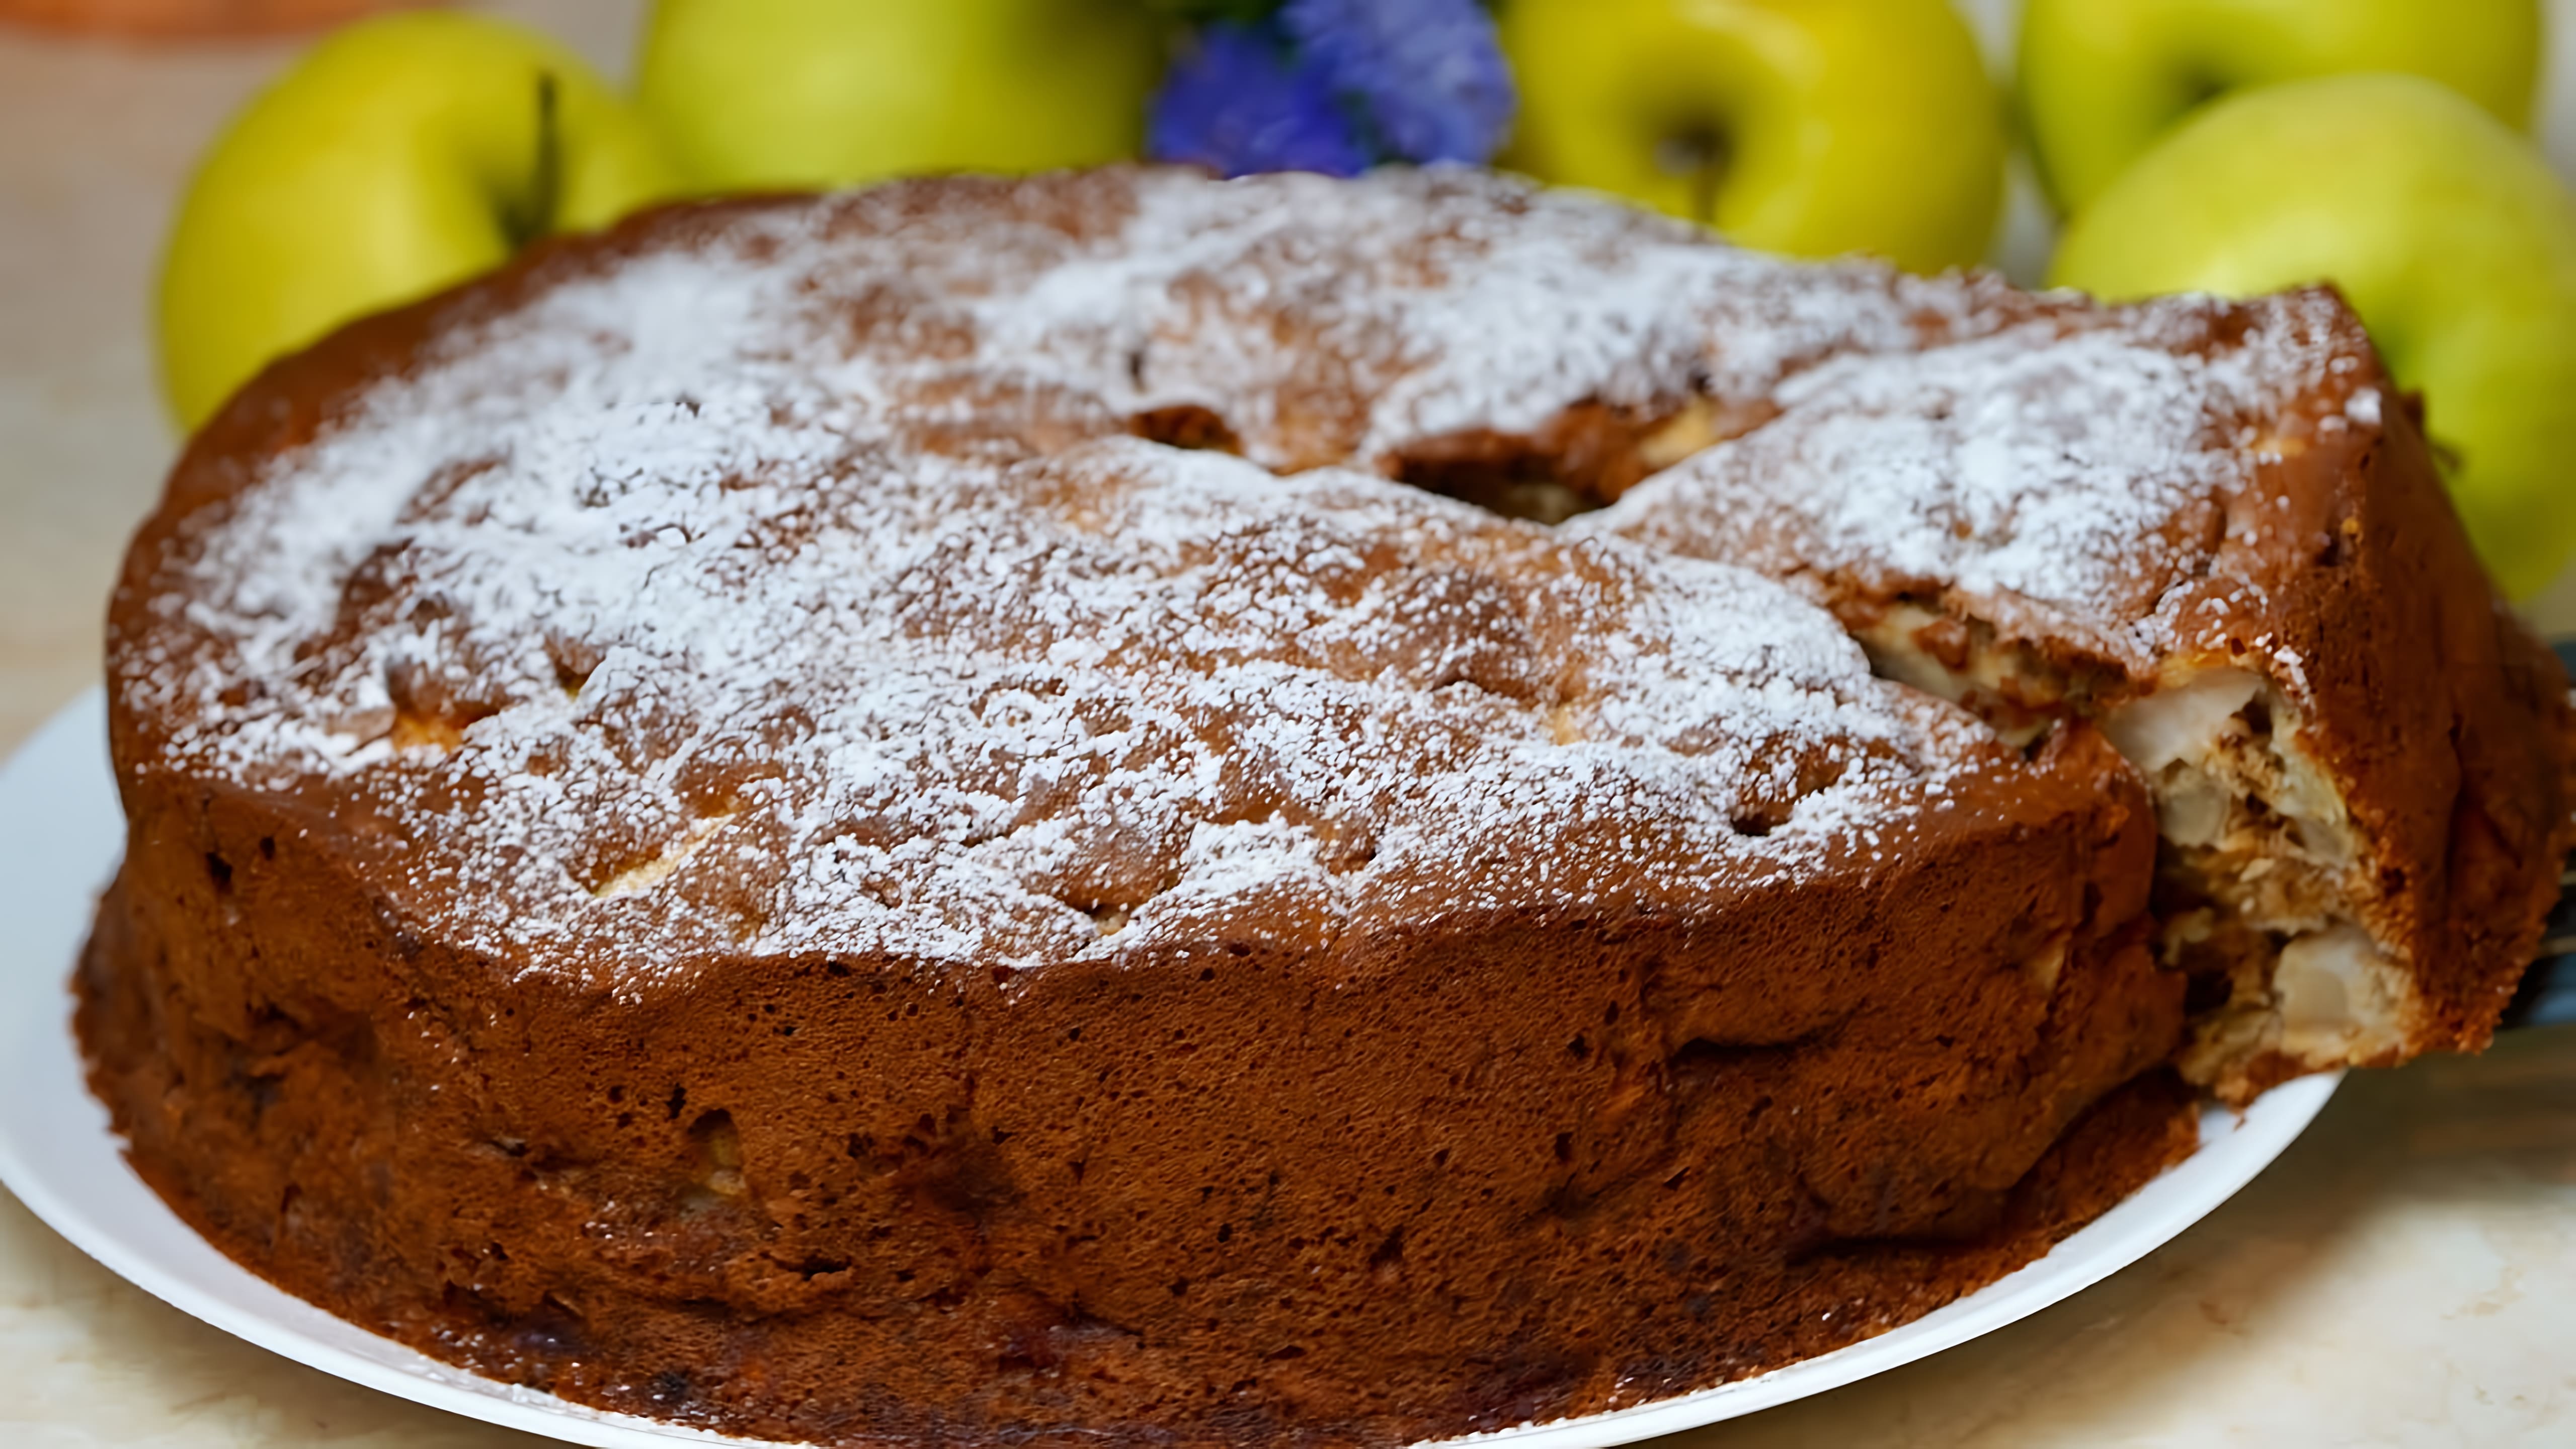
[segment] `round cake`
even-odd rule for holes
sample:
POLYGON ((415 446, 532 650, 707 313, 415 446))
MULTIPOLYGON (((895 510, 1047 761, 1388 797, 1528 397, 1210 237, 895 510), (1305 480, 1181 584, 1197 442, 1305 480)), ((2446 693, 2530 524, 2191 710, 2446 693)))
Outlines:
POLYGON ((76 981, 91 1076, 147 1181, 220 1248, 289 1291, 440 1358, 580 1401, 750 1436, 834 1444, 1024 1441, 1403 1443, 1597 1411, 1715 1384, 1883 1331, 2024 1263, 2190 1148, 2190 1084, 2239 1097, 2294 1071, 2479 1044, 2535 935, 2568 836, 2565 680, 2492 601, 2399 398, 2331 295, 2106 309, 1967 279, 1756 259, 1672 222, 1467 171, 1249 179, 1128 170, 673 208, 539 250, 488 281, 352 327, 267 371, 195 438, 130 555, 110 616, 111 729, 130 842, 76 981), (2403 677, 2414 699, 2355 711, 2365 681, 2403 677))

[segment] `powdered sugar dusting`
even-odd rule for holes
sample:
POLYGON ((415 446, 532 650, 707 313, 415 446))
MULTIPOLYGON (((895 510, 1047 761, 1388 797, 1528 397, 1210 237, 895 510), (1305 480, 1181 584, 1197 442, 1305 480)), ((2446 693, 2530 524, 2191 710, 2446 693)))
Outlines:
POLYGON ((2106 613, 2124 621, 2148 613, 2168 580, 2190 568, 2201 536, 2189 513, 2250 471, 2233 452, 2210 445, 2221 423, 2208 404, 2231 391, 2222 368, 2105 330, 2035 339, 2023 328, 1902 356, 1841 358, 1808 371, 1778 389, 1784 416, 1746 437, 1711 449, 1662 475, 1582 526, 1647 538, 1738 527, 1731 545, 1785 573, 1823 560, 1862 559, 1904 587, 1952 588, 1986 601, 2004 597, 2059 610, 2058 627, 2088 631, 2106 613))
POLYGON ((1374 922, 1555 905, 1652 904, 1889 857, 1973 781, 2025 768, 1962 714, 1880 681, 1830 617, 1755 574, 1629 541, 1662 489, 1798 498, 1814 540, 1962 582, 2080 606, 2125 565, 2101 540, 2160 528, 2216 464, 2192 447, 2219 370, 2087 333, 2034 351, 1999 289, 1752 259, 1667 222, 1466 173, 1394 173, 1359 183, 1112 173, 1018 184, 942 183, 692 220, 604 265, 575 258, 513 306, 459 302, 430 354, 232 498, 185 520, 154 583, 158 626, 115 662, 123 709, 170 725, 159 759, 313 803, 412 911, 471 948, 640 990, 689 950, 867 952, 1021 965, 1265 934, 1311 944, 1374 922), (1531 429, 1578 401, 1651 408, 1696 395, 1774 400, 1780 419, 1658 480, 1595 526, 1551 534, 1355 471, 1426 435, 1531 429), (1244 458, 1126 438, 1131 415, 1180 404, 1221 415, 1244 458))
POLYGON ((2338 347, 2352 349, 2360 335, 2314 301, 2290 295, 2261 302, 2242 336, 2222 335, 2238 315, 2209 299, 2181 298, 2119 313, 2040 309, 1995 331, 1957 330, 1907 354, 1846 353, 1786 379, 1771 392, 1780 415, 1756 431, 1710 448, 1659 475, 1575 528, 1750 565, 1828 598, 1845 593, 1933 597, 2011 637, 2064 643, 2148 676, 2186 631, 2185 613, 2212 594, 2259 595, 2259 583, 2231 577, 2230 541, 2251 553, 2269 542, 2263 522, 2243 518, 2250 502, 2287 502, 2258 489, 2258 473, 2284 400, 2316 389, 2338 347))

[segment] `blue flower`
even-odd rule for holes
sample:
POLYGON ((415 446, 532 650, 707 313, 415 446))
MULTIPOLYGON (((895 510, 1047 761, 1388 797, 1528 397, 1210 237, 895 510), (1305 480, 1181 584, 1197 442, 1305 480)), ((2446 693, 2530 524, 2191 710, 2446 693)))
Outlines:
POLYGON ((1321 68, 1334 90, 1353 102, 1367 119, 1384 155, 1419 162, 1484 162, 1506 139, 1516 107, 1516 93, 1489 15, 1476 0, 1287 0, 1277 19, 1308 65, 1321 68))
POLYGON ((1147 152, 1157 160, 1202 164, 1230 177, 1264 171, 1302 170, 1349 177, 1366 170, 1373 158, 1330 76, 1310 56, 1302 55, 1273 21, 1208 23, 1179 50, 1154 100, 1148 122, 1147 152))

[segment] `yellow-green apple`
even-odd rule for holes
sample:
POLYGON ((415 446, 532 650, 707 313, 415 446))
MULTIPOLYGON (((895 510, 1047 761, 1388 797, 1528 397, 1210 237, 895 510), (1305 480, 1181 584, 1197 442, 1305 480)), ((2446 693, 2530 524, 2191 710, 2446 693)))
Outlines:
POLYGON ((639 92, 692 184, 706 190, 837 186, 933 170, 1021 171, 1101 163, 1134 155, 1140 145, 1147 98, 1163 67, 1165 22, 1138 0, 660 0, 650 17, 639 63, 639 92))
POLYGON ((2412 76, 2349 75, 2249 90, 2214 104, 2149 151, 2072 221, 2055 260, 2052 281, 2114 299, 2185 290, 2238 296, 2330 279, 2351 300, 2401 386, 2419 390, 2460 512, 2489 567, 2510 593, 2524 596, 2548 583, 2576 540, 2576 200, 2528 141, 2452 90, 2412 76))
POLYGON ((2017 77, 2021 109, 2044 183, 2064 211, 2079 210, 2190 110, 2230 90, 2341 73, 2379 71, 2418 74, 2449 85, 2512 127, 2527 125, 2541 45, 2538 0, 2029 0, 2021 25, 2017 77))
POLYGON ((453 12, 417 12, 365 21, 329 36, 235 117, 199 167, 169 238, 158 300, 162 376, 168 400, 184 426, 194 428, 258 368, 352 318, 441 289, 497 265, 528 241, 551 231, 595 228, 672 189, 672 176, 651 127, 574 55, 546 37, 498 20, 453 12))
POLYGON ((1743 245, 1809 257, 1868 251, 1921 271, 1979 259, 1997 216, 2005 152, 2001 108, 1968 28, 1943 0, 1510 0, 1499 13, 1500 36, 1519 83, 1522 111, 1506 161, 1545 180, 1612 191, 1712 226, 1743 245))

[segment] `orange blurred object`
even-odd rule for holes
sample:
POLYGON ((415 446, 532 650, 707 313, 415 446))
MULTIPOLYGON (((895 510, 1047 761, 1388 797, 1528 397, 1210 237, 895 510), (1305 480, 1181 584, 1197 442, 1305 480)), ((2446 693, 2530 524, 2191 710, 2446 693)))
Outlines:
POLYGON ((174 38, 243 36, 315 29, 373 12, 417 7, 428 0, 0 0, 0 21, 62 31, 150 38, 174 38))

